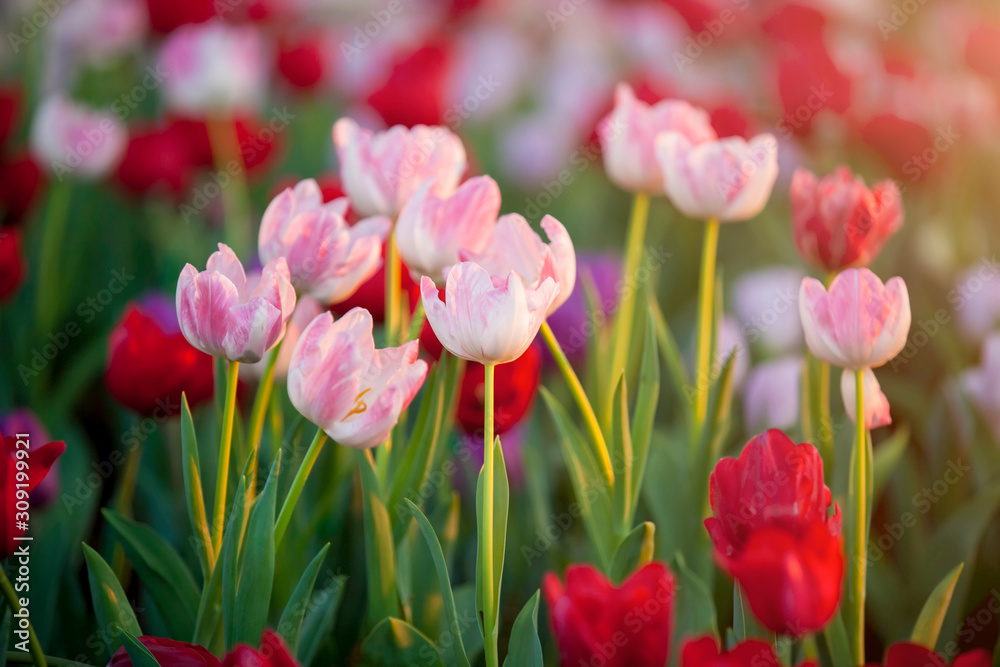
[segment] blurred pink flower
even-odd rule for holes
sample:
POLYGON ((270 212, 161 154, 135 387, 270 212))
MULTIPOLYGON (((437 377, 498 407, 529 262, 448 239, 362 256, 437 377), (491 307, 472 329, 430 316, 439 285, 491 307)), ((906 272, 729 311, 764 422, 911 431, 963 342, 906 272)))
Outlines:
POLYGON ((351 118, 340 118, 333 127, 333 139, 337 152, 344 189, 351 201, 351 205, 362 215, 385 215, 395 218, 405 203, 426 180, 434 179, 433 191, 437 195, 443 197, 454 191, 466 169, 466 154, 460 139, 445 127, 417 125, 409 129, 402 126, 394 126, 383 132, 374 133, 360 127, 351 118))
POLYGON ((547 278, 551 278, 556 282, 557 292, 546 314, 551 314, 569 298, 574 288, 576 277, 576 256, 573 244, 564 226, 552 216, 546 215, 540 222, 550 241, 547 245, 520 214, 507 214, 498 219, 491 238, 482 252, 478 253, 462 249, 459 253, 461 260, 474 262, 496 277, 504 277, 511 271, 516 272, 529 288, 536 287, 547 278))
POLYGON ((699 380, 713 382, 717 379, 730 355, 734 355, 733 363, 732 380, 734 388, 738 389, 742 387, 748 371, 750 362, 749 348, 740 323, 733 316, 725 315, 719 322, 716 334, 715 355, 713 366, 711 370, 713 377, 699 380))
POLYGON ((981 365, 966 371, 960 376, 960 382, 965 392, 991 428, 996 438, 1000 441, 1000 333, 994 333, 987 338, 983 345, 981 365))
POLYGON ((424 182, 406 203, 400 212, 395 232, 400 255, 409 268, 414 281, 424 274, 439 284, 444 284, 444 269, 459 262, 460 251, 482 252, 489 242, 500 209, 501 195, 496 182, 488 176, 478 176, 468 180, 447 196, 441 197, 432 192, 433 181, 424 182))
POLYGON ((350 227, 344 217, 350 203, 344 197, 325 204, 320 187, 314 179, 305 179, 292 188, 287 188, 271 201, 263 216, 258 239, 258 248, 261 260, 265 262, 281 257, 287 260, 292 285, 301 293, 305 293, 326 304, 338 303, 352 296, 360 285, 372 277, 381 264, 381 246, 391 228, 391 221, 383 216, 367 218, 350 227))
POLYGON ((65 175, 74 174, 87 178, 100 178, 112 171, 123 156, 127 142, 127 130, 115 115, 107 112, 89 110, 58 93, 45 99, 38 108, 32 126, 30 140, 32 152, 37 162, 45 165, 61 181, 65 175))
POLYGON ((848 168, 842 167, 819 180, 807 169, 797 169, 793 177, 790 196, 795 240, 800 254, 805 260, 829 272, 871 264, 885 243, 903 225, 903 211, 899 190, 892 180, 881 181, 869 189, 861 178, 853 176, 848 168))
POLYGON ((463 262, 451 268, 446 281, 444 303, 440 299, 438 289, 432 280, 425 276, 421 279, 422 298, 428 323, 444 348, 460 358, 485 364, 509 363, 521 356, 534 339, 559 288, 551 277, 546 277, 537 285, 526 285, 523 279, 512 269, 505 279, 492 275, 484 268, 472 262, 463 262))
POLYGON ((850 370, 861 370, 881 366, 898 354, 905 347, 911 321, 910 307, 906 283, 899 277, 892 278, 884 284, 876 275, 866 268, 845 270, 834 279, 828 291, 818 280, 808 277, 803 280, 799 295, 799 308, 807 346, 816 357, 833 365, 850 370))
POLYGON ((660 195, 664 194, 664 176, 655 154, 655 138, 666 130, 678 132, 694 145, 717 139, 708 113, 681 100, 664 100, 652 106, 638 99, 628 83, 618 83, 615 92, 615 106, 612 112, 601 121, 598 127, 605 169, 610 179, 624 190, 660 195))
POLYGON ((756 432, 774 428, 785 430, 790 429, 798 423, 799 419, 801 376, 804 360, 798 356, 788 356, 758 364, 749 373, 743 393, 744 422, 748 432, 756 432))
POLYGON ((264 266, 259 285, 249 293, 247 289, 247 281, 243 266, 232 250, 220 242, 218 250, 209 257, 206 271, 200 272, 188 263, 179 276, 176 298, 177 315, 182 333, 193 346, 211 355, 241 362, 257 362, 284 336, 286 324, 296 305, 295 291, 290 281, 288 266, 284 258, 273 259, 264 266))
POLYGON ((985 259, 978 264, 964 271, 947 297, 948 302, 954 306, 957 328, 967 341, 977 343, 981 342, 1000 325, 1000 266, 992 259, 985 259))
POLYGON ((772 134, 761 134, 748 141, 736 136, 694 145, 684 134, 672 131, 659 134, 656 140, 656 152, 664 177, 664 190, 676 207, 688 217, 698 219, 716 219, 722 222, 747 220, 759 214, 767 203, 778 174, 777 141, 772 134))
POLYGON ((399 347, 376 350, 373 337, 373 320, 367 310, 357 307, 335 322, 331 313, 322 313, 305 329, 294 350, 288 372, 288 392, 291 402, 301 414, 324 430, 333 440, 342 445, 363 449, 374 447, 385 441, 403 409, 409 405, 424 381, 427 371, 427 363, 417 359, 419 342, 411 341, 399 347))
POLYGON ((733 307, 742 325, 742 330, 751 344, 759 342, 769 350, 779 354, 798 350, 802 342, 802 328, 798 310, 798 299, 799 287, 804 276, 801 270, 786 266, 772 266, 744 274, 736 282, 733 292, 733 307))
MULTIPOLYGON (((863 392, 865 428, 869 430, 891 424, 890 407, 889 402, 882 391, 874 372, 870 369, 864 369, 863 374, 863 392)), ((853 372, 846 370, 842 373, 841 382, 841 392, 846 413, 851 420, 856 422, 856 382, 853 372)))
POLYGON ((52 30, 58 49, 65 49, 67 54, 75 58, 83 58, 99 62, 141 43, 147 32, 149 20, 147 10, 142 0, 77 0, 66 4, 53 20, 52 30))
POLYGON ((265 52, 265 45, 257 29, 249 25, 233 25, 217 19, 205 23, 185 25, 172 32, 166 39, 160 55, 160 65, 164 71, 163 90, 166 103, 175 110, 196 115, 214 112, 247 111, 253 110, 264 96, 270 60, 265 52))

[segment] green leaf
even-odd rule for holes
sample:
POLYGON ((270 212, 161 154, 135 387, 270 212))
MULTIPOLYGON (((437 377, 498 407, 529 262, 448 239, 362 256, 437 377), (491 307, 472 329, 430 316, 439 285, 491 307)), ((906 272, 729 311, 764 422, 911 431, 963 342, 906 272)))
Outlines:
POLYGON ((438 650, 432 641, 407 622, 397 618, 383 618, 372 630, 362 643, 362 651, 364 658, 363 664, 381 667, 395 667, 399 665, 426 665, 430 667, 443 667, 444 663, 438 650))
POLYGON ((537 589, 517 616, 513 625, 507 655, 503 663, 504 667, 543 667, 543 657, 541 645, 538 635, 538 610, 540 593, 537 589))
POLYGON ((889 478, 895 470, 905 451, 909 441, 910 431, 909 426, 905 424, 893 433, 890 438, 880 444, 873 454, 873 498, 878 499, 889 478))
POLYGON ((196 434, 186 395, 182 393, 181 404, 182 408, 181 419, 182 463, 186 503, 195 541, 198 545, 197 552, 204 580, 208 579, 214 558, 201 481, 200 464, 196 434))
MULTIPOLYGON (((491 556, 493 564, 491 582, 485 582, 480 579, 482 573, 485 554, 482 549, 482 539, 477 542, 477 561, 479 565, 476 572, 477 586, 477 609, 482 615, 484 623, 493 622, 493 626, 484 626, 484 636, 488 633, 496 633, 500 630, 497 624, 499 619, 501 583, 504 561, 509 503, 509 487, 500 440, 498 435, 494 440, 493 448, 494 466, 493 503, 493 532, 492 536, 493 548, 491 556), (483 588, 486 584, 492 587, 492 602, 491 609, 485 609, 483 603, 485 599, 483 588)), ((477 488, 477 511, 478 525, 482 526, 485 488, 485 475, 486 469, 484 465, 479 477, 477 488)))
POLYGON ((379 482, 370 460, 363 451, 357 451, 362 483, 366 569, 368 588, 369 617, 375 623, 385 618, 400 616, 400 607, 395 582, 396 573, 394 540, 390 519, 382 500, 379 482))
POLYGON ((6 605, 3 612, 2 619, 0 622, 0 667, 6 667, 7 663, 7 652, 9 647, 9 643, 12 635, 12 614, 10 606, 6 605))
POLYGON ((718 637, 716 626, 716 612, 712 593, 701 578, 688 567, 682 554, 678 552, 675 557, 677 582, 674 608, 685 612, 675 616, 674 638, 671 651, 676 654, 682 642, 682 638, 707 634, 718 637))
MULTIPOLYGON (((215 652, 220 652, 224 647, 224 641, 221 622, 223 615, 222 591, 223 567, 220 560, 216 565, 202 591, 192 642, 206 647, 215 652)), ((225 553, 225 543, 222 551, 225 553)))
POLYGON ((122 628, 120 635, 132 665, 135 667, 161 667, 160 664, 149 650, 133 635, 122 628))
POLYGON ((965 563, 960 563, 938 584, 927 599, 915 625, 911 637, 911 641, 933 651, 956 586, 965 563))
POLYGON ((610 577, 615 583, 620 584, 633 572, 652 561, 655 543, 655 527, 652 522, 646 521, 633 529, 624 539, 616 550, 611 562, 610 577))
POLYGON ((236 594, 236 618, 232 624, 233 631, 232 638, 227 634, 227 645, 242 643, 256 645, 266 625, 274 576, 275 549, 274 534, 276 497, 280 470, 281 450, 276 455, 263 490, 251 510, 246 530, 246 540, 240 558, 238 587, 236 594))
POLYGON ((470 665, 461 637, 461 629, 445 557, 436 534, 428 519, 414 503, 407 498, 406 502, 430 551, 438 578, 444 605, 444 611, 454 644, 453 648, 457 664, 466 667, 470 665))
POLYGON ((330 543, 326 543, 305 569, 285 607, 276 629, 286 641, 292 653, 296 652, 300 630, 305 613, 308 608, 313 589, 322 563, 330 547, 330 543))
POLYGON ((149 527, 126 518, 113 509, 103 509, 102 514, 117 534, 126 554, 153 600, 172 637, 189 637, 193 635, 200 595, 193 576, 185 563, 168 542, 149 527))
POLYGON ((226 526, 221 547, 219 560, 216 564, 216 570, 221 570, 222 617, 224 630, 225 646, 227 650, 232 647, 238 608, 236 601, 239 588, 240 558, 241 558, 248 515, 246 504, 246 479, 241 475, 228 523, 226 526))
POLYGON ((88 571, 88 578, 98 628, 107 628, 109 632, 103 633, 107 643, 109 656, 122 646, 119 629, 125 630, 137 637, 142 634, 139 624, 124 592, 113 571, 99 554, 84 542, 83 549, 88 571))
POLYGON ((332 632, 345 588, 346 577, 337 576, 331 578, 330 583, 313 596, 308 606, 309 610, 303 621, 296 657, 305 667, 312 663, 324 640, 332 632))
POLYGON ((675 393, 683 409, 683 414, 688 425, 694 425, 694 406, 688 389, 691 383, 683 364, 679 348, 656 298, 654 293, 650 292, 648 300, 650 318, 655 329, 658 343, 658 350, 663 362, 666 366, 670 375, 675 393))
POLYGON ((824 631, 824 636, 832 661, 832 667, 852 667, 853 663, 847 630, 842 613, 838 611, 824 631))
POLYGON ((654 326, 652 318, 648 318, 635 405, 633 409, 631 437, 634 461, 632 473, 630 507, 628 524, 632 522, 638 502, 646 467, 659 395, 660 385, 660 372, 654 326))
POLYGON ((627 408, 627 390, 625 377, 622 373, 618 379, 612 400, 611 436, 609 441, 610 455, 615 475, 615 484, 613 492, 613 509, 616 525, 617 536, 624 537, 631 526, 630 508, 633 495, 632 486, 634 460, 627 408))

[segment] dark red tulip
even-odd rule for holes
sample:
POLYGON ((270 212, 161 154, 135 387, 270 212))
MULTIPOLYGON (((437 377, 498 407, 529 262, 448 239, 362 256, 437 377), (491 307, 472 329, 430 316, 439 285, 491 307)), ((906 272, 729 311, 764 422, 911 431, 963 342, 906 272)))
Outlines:
POLYGON ((117 171, 117 180, 128 190, 137 194, 144 194, 159 190, 174 196, 182 196, 189 190, 194 173, 204 164, 200 155, 201 147, 192 142, 197 141, 186 121, 168 123, 165 127, 130 127, 128 147, 117 171))
POLYGON ((16 228, 11 227, 7 228, 0 228, 0 301, 4 301, 17 292, 23 281, 25 273, 25 262, 22 249, 22 236, 20 230, 16 228))
POLYGON ((546 573, 542 583, 542 590, 548 606, 550 619, 559 649, 561 667, 598 664, 608 667, 663 667, 669 654, 669 642, 672 630, 675 584, 673 575, 664 564, 653 562, 634 573, 619 587, 615 587, 596 569, 588 565, 571 565, 567 571, 565 586, 554 573, 546 573))
POLYGON ((168 33, 180 26, 191 23, 199 23, 207 21, 216 15, 216 0, 146 0, 150 21, 150 26, 154 31, 164 34, 168 33))
POLYGON ((705 525, 712 540, 719 565, 739 582, 756 617, 772 631, 797 636, 820 629, 832 618, 840 601, 844 564, 840 534, 840 512, 835 504, 830 516, 831 492, 824 483, 822 458, 811 444, 796 445, 783 432, 772 429, 756 437, 748 443, 738 459, 727 457, 719 461, 710 477, 710 501, 714 516, 705 520, 705 525))
MULTIPOLYGON (((33 447, 51 441, 49 434, 44 425, 30 409, 25 407, 20 407, 0 415, 0 433, 7 433, 13 435, 27 434, 33 447)), ((59 485, 59 465, 57 461, 49 470, 47 474, 31 493, 30 500, 33 507, 38 508, 47 505, 58 495, 59 485)))
POLYGON ((24 504, 28 497, 19 495, 25 491, 29 494, 42 482, 57 459, 66 449, 65 443, 60 441, 38 446, 27 438, 28 448, 18 445, 16 434, 5 436, 0 432, 0 481, 2 481, 2 515, 0 515, 0 538, 2 542, 0 560, 5 559, 15 552, 19 544, 16 538, 27 533, 27 523, 22 528, 18 522, 27 521, 31 519, 22 517, 18 514, 25 511, 30 518, 30 507, 26 510, 24 504), (17 484, 27 484, 26 489, 18 489, 17 484))
MULTIPOLYGON (((519 423, 531 407, 539 385, 542 354, 539 344, 534 341, 520 357, 513 361, 495 366, 494 413, 494 431, 499 435, 519 423)), ((480 432, 484 425, 485 367, 481 364, 468 361, 461 381, 456 420, 467 433, 480 432)))
MULTIPOLYGON (((150 651, 161 667, 219 667, 221 662, 204 647, 170 639, 148 636, 141 636, 137 638, 141 644, 150 651)), ((121 647, 113 656, 107 667, 134 667, 125 647, 121 647)))
POLYGON ((19 224, 28 214, 45 184, 45 178, 42 170, 26 150, 0 162, 0 224, 19 224))
POLYGON ((17 85, 0 87, 0 148, 6 145, 8 140, 16 129, 23 99, 23 94, 21 88, 17 85))
POLYGON ((868 266, 875 258, 884 244, 903 225, 903 209, 899 190, 893 181, 887 180, 876 183, 869 189, 861 178, 853 175, 848 168, 843 166, 820 180, 809 171, 801 168, 795 171, 791 184, 790 197, 795 242, 803 259, 829 272, 838 272, 846 268, 868 266))
MULTIPOLYGON (((926 647, 907 642, 900 642, 893 645, 888 649, 883 667, 948 667, 947 661, 942 657, 926 647)), ((992 667, 993 661, 990 652, 984 649, 978 649, 959 655, 952 663, 952 667, 992 667)), ((868 667, 879 667, 879 665, 871 665, 868 667)))
MULTIPOLYGON (((727 651, 721 651, 715 638, 711 636, 686 641, 682 649, 680 667, 780 667, 781 664, 771 644, 758 640, 745 640, 727 651)), ((815 667, 815 663, 811 661, 802 662, 798 667, 815 667)))
POLYGON ((367 102, 383 119, 387 125, 438 125, 442 123, 446 112, 448 76, 452 58, 450 43, 441 39, 431 41, 412 52, 402 55, 392 67, 388 79, 384 84, 369 95, 367 102))
POLYGON ((313 89, 323 80, 325 71, 325 58, 320 39, 308 36, 280 40, 277 56, 277 69, 280 74, 290 85, 299 90, 308 91, 313 89))
POLYGON ((109 391, 120 403, 142 414, 152 414, 158 417, 166 417, 179 413, 181 393, 185 391, 191 407, 211 398, 213 394, 213 373, 212 358, 189 344, 179 329, 173 304, 167 297, 155 294, 140 301, 130 303, 109 337, 105 383, 109 391))
POLYGON ((265 630, 262 636, 261 647, 257 649, 244 645, 238 645, 223 659, 221 667, 301 667, 291 654, 282 638, 272 630, 265 630))

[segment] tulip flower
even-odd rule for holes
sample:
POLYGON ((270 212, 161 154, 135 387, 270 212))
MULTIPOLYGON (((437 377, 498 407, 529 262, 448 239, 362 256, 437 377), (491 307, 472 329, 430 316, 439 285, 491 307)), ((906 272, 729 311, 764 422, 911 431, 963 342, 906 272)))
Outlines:
POLYGON ((960 376, 960 383, 965 392, 990 426, 996 438, 1000 441, 1000 332, 988 337, 982 347, 982 362, 980 366, 966 371, 960 376))
POLYGON ((284 257, 288 265, 292 285, 299 291, 327 304, 338 303, 351 296, 363 282, 371 278, 381 263, 381 246, 391 228, 391 221, 383 216, 368 218, 350 227, 344 218, 348 204, 347 199, 340 199, 324 204, 321 190, 315 180, 307 179, 285 190, 271 201, 264 213, 259 233, 258 246, 260 258, 265 262, 284 257))
POLYGON ((656 152, 664 178, 664 191, 680 211, 690 218, 725 222, 746 220, 759 214, 768 201, 778 173, 777 140, 770 134, 759 135, 748 141, 738 137, 732 137, 695 144, 680 132, 673 131, 659 134, 656 140, 656 152))
POLYGON ((412 279, 417 280, 424 275, 431 277, 438 284, 444 284, 444 270, 460 261, 460 251, 475 253, 483 252, 489 244, 500 207, 500 191, 495 181, 487 175, 469 179, 448 196, 442 197, 436 195, 432 188, 434 181, 428 181, 421 185, 400 211, 395 233, 401 259, 409 266, 412 279))
POLYGON ((770 430, 749 441, 738 459, 727 457, 719 461, 710 477, 710 499, 713 516, 705 520, 705 526, 714 545, 716 559, 720 566, 738 581, 754 614, 766 627, 775 632, 798 636, 823 628, 836 611, 840 600, 844 566, 840 535, 840 514, 837 505, 830 517, 831 492, 824 483, 822 458, 811 444, 796 445, 782 431, 770 430))
MULTIPOLYGON (((29 408, 21 407, 0 415, 0 433, 17 434, 27 434, 33 446, 51 442, 49 434, 43 423, 39 419, 29 408)), ((38 508, 48 505, 58 495, 60 487, 59 462, 57 461, 49 468, 48 473, 30 494, 31 507, 38 508)))
POLYGON ((661 133, 671 131, 680 133, 694 145, 717 139, 708 113, 681 100, 664 100, 652 106, 637 99, 631 87, 625 83, 619 83, 615 90, 615 105, 613 110, 598 126, 605 169, 611 181, 626 191, 664 195, 664 177, 655 154, 655 139, 661 133))
MULTIPOLYGON (((864 429, 869 430, 891 424, 890 406, 887 398, 881 390, 879 382, 871 369, 865 369, 862 373, 863 386, 862 397, 864 404, 864 429)), ((853 421, 857 421, 857 391, 855 379, 850 372, 845 371, 841 377, 841 393, 847 415, 853 421)))
POLYGON ((453 192, 466 168, 466 155, 460 139, 444 127, 418 125, 408 129, 397 125, 383 132, 375 133, 361 128, 350 118, 342 118, 333 126, 333 139, 337 152, 343 184, 354 208, 362 215, 385 215, 395 218, 408 200, 424 182, 434 179, 433 192, 443 198, 453 192))
POLYGON ((19 289, 24 279, 25 273, 25 262, 22 247, 22 237, 20 229, 13 228, 0 228, 0 301, 3 301, 15 294, 19 289))
MULTIPOLYGON (((781 663, 771 644, 764 641, 749 639, 734 646, 729 650, 720 650, 716 640, 712 635, 686 641, 681 650, 680 667, 780 667, 781 663)), ((816 667, 816 663, 806 660, 798 667, 816 667)))
POLYGON ((536 335, 560 287, 551 276, 546 276, 537 284, 527 284, 514 270, 510 270, 506 278, 491 277, 491 273, 474 262, 463 262, 450 269, 446 282, 444 303, 439 297, 438 289, 430 278, 425 275, 421 280, 421 292, 427 320, 444 348, 458 357, 488 365, 502 364, 516 359, 522 355, 536 335))
MULTIPOLYGON (((509 363, 500 365, 496 368, 494 405, 495 433, 502 434, 520 423, 531 407, 540 381, 541 351, 539 344, 532 343, 521 356, 509 363)), ((461 381, 456 418, 459 425, 468 433, 478 433, 484 424, 485 366, 477 363, 468 363, 461 381)))
POLYGON ((801 357, 793 355, 762 363, 754 367, 749 373, 743 392, 744 419, 747 429, 753 432, 769 428, 790 429, 799 422, 801 379, 804 361, 801 357))
POLYGON ((214 0, 146 0, 145 3, 148 9, 151 27, 154 31, 164 34, 168 34, 185 24, 193 24, 205 22, 214 17, 219 6, 215 4, 214 0))
MULTIPOLYGON (((330 306, 330 311, 337 315, 342 315, 357 307, 363 308, 369 311, 375 322, 384 322, 386 313, 385 300, 387 273, 386 269, 387 243, 382 243, 381 256, 382 262, 371 278, 363 282, 358 288, 355 293, 343 301, 330 306)), ((396 283, 395 287, 409 302, 412 309, 419 299, 419 287, 413 280, 407 266, 403 265, 401 271, 396 273, 396 283)))
POLYGON ((206 271, 199 272, 190 264, 185 265, 178 282, 176 304, 180 329, 191 344, 206 353, 233 361, 256 362, 283 337, 286 324, 294 309, 296 298, 285 258, 273 259, 264 266, 259 286, 248 294, 246 277, 242 264, 230 248, 220 242, 218 251, 209 258, 206 271))
MULTIPOLYGON (((136 639, 150 652, 161 667, 220 667, 220 661, 209 651, 201 646, 171 639, 142 635, 136 639)), ((133 667, 133 663, 125 647, 120 647, 113 656, 107 667, 133 667)))
POLYGON ((334 441, 346 446, 362 449, 371 448, 385 441, 401 413, 410 403, 424 381, 427 371, 427 363, 417 359, 418 343, 414 340, 399 347, 376 350, 372 333, 373 323, 370 313, 362 309, 354 309, 335 322, 329 313, 320 314, 303 332, 293 352, 288 373, 288 391, 291 402, 301 414, 325 431, 334 441))
MULTIPOLYGON (((265 630, 261 638, 261 645, 259 649, 240 644, 236 645, 222 660, 221 667, 300 667, 299 663, 294 657, 280 635, 271 630, 265 630)), ((161 667, 168 667, 166 664, 161 667)))
POLYGON ((54 51, 76 58, 81 57, 104 65, 112 58, 141 43, 146 36, 148 24, 148 14, 143 0, 83 0, 69 4, 55 16, 52 24, 54 51))
POLYGON ((781 266, 772 266, 741 275, 733 287, 733 308, 741 323, 743 332, 751 344, 758 343, 772 353, 783 354, 799 350, 803 341, 802 326, 798 311, 798 292, 804 274, 796 268, 781 266))
POLYGON ((179 412, 182 391, 192 407, 211 398, 214 388, 212 357, 190 345, 180 330, 176 312, 168 297, 154 292, 140 301, 130 302, 109 335, 105 379, 105 384, 110 394, 123 405, 141 414, 167 418, 179 412))
POLYGON ((567 571, 565 585, 551 572, 546 574, 542 583, 542 591, 549 608, 549 616, 559 650, 561 667, 598 664, 608 667, 662 667, 668 659, 674 612, 675 583, 673 575, 665 565, 653 561, 636 571, 617 588, 599 571, 588 565, 571 565, 567 571))
POLYGON ((797 169, 793 176, 790 196, 795 242, 803 259, 829 272, 838 272, 846 268, 867 266, 872 263, 886 241, 899 230, 903 223, 903 212, 900 192, 892 180, 881 181, 869 189, 861 178, 853 176, 847 167, 840 167, 833 173, 819 180, 809 170, 797 169))
POLYGON ((556 283, 557 293, 546 314, 554 312, 571 296, 576 278, 576 256, 572 241, 563 225, 551 216, 546 215, 540 223, 551 242, 547 245, 520 214, 508 214, 499 218, 484 251, 478 253, 471 250, 463 250, 459 253, 462 260, 474 262, 484 268, 493 276, 505 276, 511 271, 516 272, 528 287, 536 287, 549 277, 556 283))
MULTIPOLYGON (((890 646, 885 657, 884 667, 948 667, 947 660, 932 650, 920 645, 908 642, 899 642, 890 646)), ((992 667, 993 661, 990 652, 984 649, 976 649, 957 656, 951 664, 952 667, 992 667)), ((877 665, 871 665, 868 667, 880 667, 877 665)))
MULTIPOLYGON (((286 378, 294 349, 303 332, 313 320, 325 312, 327 307, 310 297, 304 296, 297 300, 296 307, 288 323, 274 367, 273 377, 286 378)), ((267 358, 253 364, 242 364, 240 371, 246 371, 250 377, 263 378, 266 374, 267 358)))
POLYGON ((40 446, 31 442, 31 437, 19 439, 16 433, 5 436, 0 432, 0 493, 3 513, 0 517, 0 560, 6 559, 15 551, 19 542, 16 538, 26 535, 27 527, 22 528, 15 521, 16 514, 23 510, 17 507, 19 485, 26 485, 27 492, 31 492, 43 481, 58 458, 67 449, 63 441, 53 442, 40 446), (27 449, 29 453, 27 459, 27 469, 21 469, 17 463, 24 460, 17 452, 27 449))
POLYGON ((30 142, 34 157, 41 165, 47 165, 50 170, 61 182, 66 175, 75 174, 81 177, 93 179, 101 178, 113 170, 124 154, 127 140, 127 132, 121 121, 113 113, 90 110, 59 94, 55 94, 45 99, 36 112, 31 131, 30 142))
POLYGON ((954 309, 956 327, 965 340, 971 343, 981 343, 1000 326, 1000 279, 1000 266, 992 258, 988 261, 984 258, 982 262, 964 271, 948 294, 949 304, 958 301, 954 309))
POLYGON ((166 38, 160 54, 160 65, 168 75, 163 78, 162 86, 165 100, 173 110, 196 116, 212 113, 253 110, 264 96, 269 65, 266 58, 264 43, 256 28, 248 25, 234 25, 217 19, 205 23, 186 25, 175 30, 166 38))

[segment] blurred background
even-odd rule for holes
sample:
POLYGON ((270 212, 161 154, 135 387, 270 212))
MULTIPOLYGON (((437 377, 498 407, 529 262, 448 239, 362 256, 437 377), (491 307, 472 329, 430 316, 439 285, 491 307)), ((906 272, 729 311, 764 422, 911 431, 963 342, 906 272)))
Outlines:
MULTIPOLYGON (((894 468, 875 509, 870 624, 882 642, 905 636, 942 563, 960 551, 967 572, 951 628, 1000 597, 1000 528, 995 520, 1000 414, 1000 290, 996 212, 1000 207, 1000 7, 970 0, 371 0, 3 0, 0 14, 0 430, 35 428, 38 442, 62 438, 69 448, 35 503, 44 532, 35 562, 38 601, 33 618, 48 652, 103 665, 103 643, 88 624, 90 604, 79 543, 100 544, 111 563, 115 547, 97 508, 114 505, 150 524, 181 549, 187 536, 177 452, 176 406, 145 385, 143 371, 187 390, 193 403, 211 400, 211 365, 178 337, 172 306, 177 277, 186 261, 200 267, 220 240, 251 261, 261 213, 274 194, 304 177, 317 178, 329 199, 341 194, 330 128, 344 114, 370 126, 442 124, 463 137, 473 173, 489 173, 503 189, 503 212, 522 212, 533 224, 549 213, 565 224, 584 258, 582 275, 601 291, 616 282, 630 199, 605 177, 595 127, 612 106, 615 83, 626 80, 645 102, 681 97, 708 110, 719 136, 773 133, 779 141, 780 180, 762 217, 723 228, 720 249, 726 316, 719 352, 737 348, 739 393, 730 448, 770 425, 797 431, 799 361, 804 350, 795 302, 800 279, 811 272, 795 252, 788 206, 788 180, 799 165, 824 175, 844 163, 871 182, 893 178, 904 195, 906 222, 872 267, 883 279, 900 274, 908 282, 914 317, 908 347, 878 374, 892 407, 893 426, 875 432, 876 449, 891 445, 894 468), (955 460, 972 468, 939 493, 934 483, 955 460), (892 528, 909 511, 918 525, 896 537, 892 528)), ((543 446, 553 425, 531 402, 548 357, 509 375, 511 438, 541 473, 521 475, 510 544, 533 544, 570 493, 558 451, 543 446)), ((685 220, 662 198, 653 201, 647 244, 650 281, 684 354, 691 356, 702 224, 685 220)), ((327 511, 288 554, 288 590, 314 551, 309 545, 347 535, 360 521, 349 490, 332 490, 348 472, 328 450, 329 484, 310 489, 314 506, 327 511)), ((510 557, 510 621, 547 569, 561 569, 585 538, 578 526, 538 559, 510 557)), ((593 331, 582 291, 553 323, 565 346, 581 353, 593 331)), ((331 554, 331 581, 360 582, 360 541, 343 539, 331 554)), ((345 614, 314 664, 338 664, 356 640, 359 620, 345 614)), ((845 458, 852 432, 835 391, 832 429, 845 458)), ((381 272, 348 303, 381 311, 381 272)), ((657 438, 670 442, 677 397, 664 392, 657 438)), ((962 642, 993 648, 998 631, 994 614, 962 642)), ((134 604, 155 630, 156 613, 133 580, 134 604)), ((654 451, 649 473, 670 483, 670 464, 654 451)), ((658 529, 670 508, 648 498, 658 529)), ((461 422, 451 444, 462 448, 461 422)), ((474 432, 477 412, 464 421, 474 432)))

